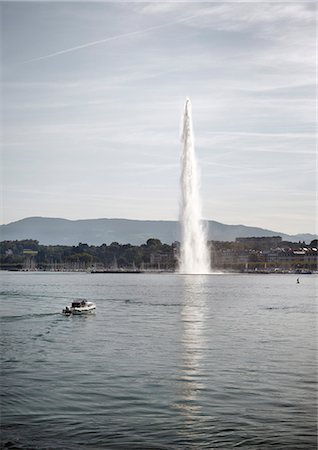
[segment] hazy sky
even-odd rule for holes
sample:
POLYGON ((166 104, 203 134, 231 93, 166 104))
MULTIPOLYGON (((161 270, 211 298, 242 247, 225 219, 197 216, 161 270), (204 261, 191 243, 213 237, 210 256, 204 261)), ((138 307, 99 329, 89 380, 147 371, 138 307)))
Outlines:
POLYGON ((191 97, 197 153, 202 175, 203 214, 205 218, 232 224, 242 223, 290 233, 315 232, 315 4, 303 2, 248 3, 114 2, 1 2, 3 129, 3 160, 4 202, 2 224, 30 216, 64 217, 70 219, 112 217, 148 219, 177 219, 179 204, 180 121, 185 97, 191 97))

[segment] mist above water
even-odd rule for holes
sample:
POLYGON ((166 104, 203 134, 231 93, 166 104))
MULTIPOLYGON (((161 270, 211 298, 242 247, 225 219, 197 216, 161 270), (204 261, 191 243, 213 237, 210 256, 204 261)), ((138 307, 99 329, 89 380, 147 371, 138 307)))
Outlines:
POLYGON ((179 266, 179 272, 183 274, 207 274, 211 272, 210 257, 210 253, 207 241, 207 233, 202 221, 202 208, 201 204, 199 175, 195 153, 191 106, 191 101, 187 99, 185 105, 183 120, 183 125, 182 140, 183 146, 181 158, 181 198, 180 213, 181 235, 181 242, 179 266))

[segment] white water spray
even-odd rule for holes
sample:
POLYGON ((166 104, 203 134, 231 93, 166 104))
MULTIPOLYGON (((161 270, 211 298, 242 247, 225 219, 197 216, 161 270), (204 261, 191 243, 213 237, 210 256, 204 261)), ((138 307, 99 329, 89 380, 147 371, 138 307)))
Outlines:
POLYGON ((179 267, 179 272, 183 274, 207 274, 211 272, 210 261, 210 254, 207 242, 207 234, 202 222, 201 215, 201 200, 199 190, 199 178, 197 164, 195 156, 193 131, 192 124, 191 104, 189 99, 186 99, 183 121, 183 131, 182 135, 183 149, 181 159, 182 168, 181 177, 181 207, 180 211, 181 233, 181 243, 179 267))

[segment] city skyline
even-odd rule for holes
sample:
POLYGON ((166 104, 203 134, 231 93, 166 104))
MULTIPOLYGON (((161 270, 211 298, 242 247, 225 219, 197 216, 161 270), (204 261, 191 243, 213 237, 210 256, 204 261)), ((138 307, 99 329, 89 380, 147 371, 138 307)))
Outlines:
POLYGON ((56 3, 2 2, 3 187, 3 224, 31 216, 60 217, 74 220, 104 217, 119 217, 135 219, 176 220, 179 214, 180 130, 182 112, 186 96, 192 101, 196 152, 200 167, 203 214, 206 219, 232 224, 240 223, 290 233, 315 233, 315 77, 315 6, 310 3, 114 3, 56 3))

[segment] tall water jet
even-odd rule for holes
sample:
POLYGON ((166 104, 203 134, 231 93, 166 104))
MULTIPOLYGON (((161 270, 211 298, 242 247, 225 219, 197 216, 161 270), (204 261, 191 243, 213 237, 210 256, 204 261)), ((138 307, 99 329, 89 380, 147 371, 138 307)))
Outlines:
POLYGON ((199 189, 199 176, 195 154, 191 107, 191 101, 187 99, 185 105, 183 120, 183 125, 182 140, 183 146, 181 160, 181 199, 180 212, 181 234, 181 242, 179 266, 179 272, 183 274, 206 274, 210 273, 210 253, 207 242, 207 234, 202 222, 202 211, 200 194, 199 189))

